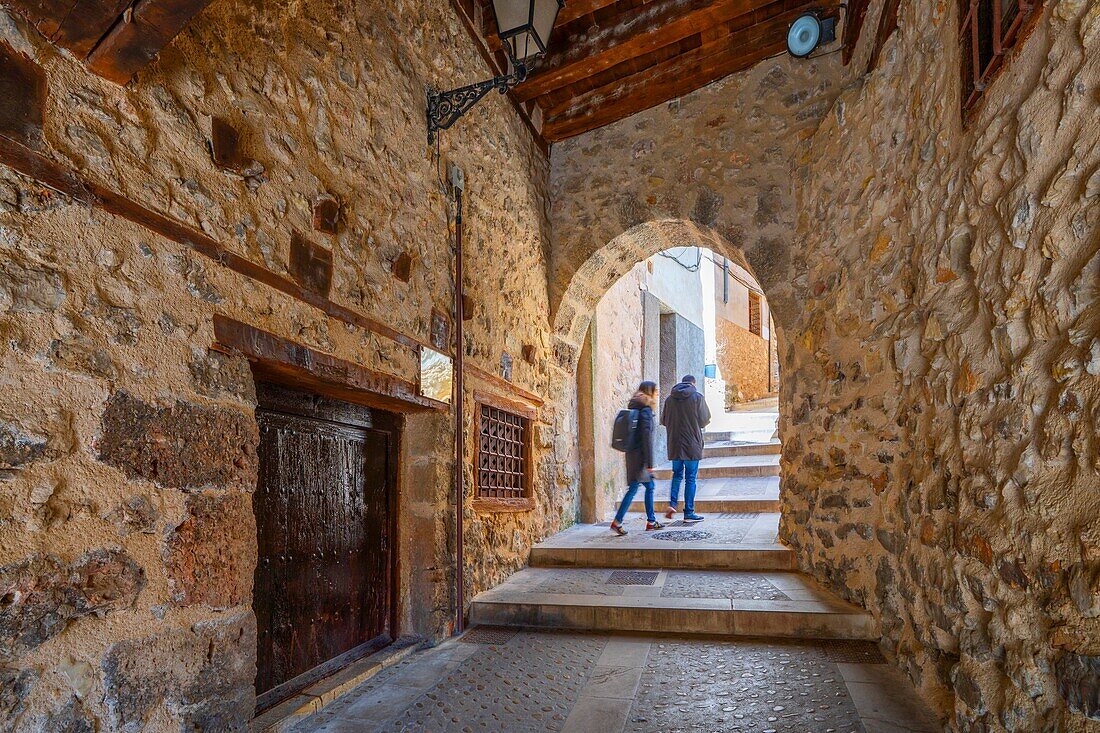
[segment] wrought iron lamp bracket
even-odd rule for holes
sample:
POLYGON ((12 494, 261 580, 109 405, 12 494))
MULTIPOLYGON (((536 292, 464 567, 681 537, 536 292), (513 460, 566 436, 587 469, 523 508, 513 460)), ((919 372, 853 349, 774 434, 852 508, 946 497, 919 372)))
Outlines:
POLYGON ((449 91, 439 91, 429 87, 427 97, 428 142, 434 144, 437 132, 449 128, 487 94, 494 89, 503 94, 525 80, 528 72, 526 64, 522 62, 515 62, 512 72, 449 91))

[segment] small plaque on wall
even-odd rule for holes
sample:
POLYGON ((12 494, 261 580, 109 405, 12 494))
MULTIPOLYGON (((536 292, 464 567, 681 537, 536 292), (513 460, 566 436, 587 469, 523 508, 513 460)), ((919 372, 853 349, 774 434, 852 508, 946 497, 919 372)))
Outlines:
POLYGON ((425 347, 421 347, 420 354, 420 361, 419 390, 421 395, 441 402, 450 403, 452 399, 453 366, 451 358, 445 354, 425 347))
POLYGON ((507 381, 512 381, 512 374, 513 358, 506 352, 502 352, 500 367, 500 376, 507 381))

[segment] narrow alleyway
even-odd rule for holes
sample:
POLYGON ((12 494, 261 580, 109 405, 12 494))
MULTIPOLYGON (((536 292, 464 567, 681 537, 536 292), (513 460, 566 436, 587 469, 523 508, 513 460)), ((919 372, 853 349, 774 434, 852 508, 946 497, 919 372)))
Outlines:
MULTIPOLYGON (((388 668, 297 726, 296 731, 471 731, 658 732, 683 730, 809 733, 932 731, 931 718, 904 677, 889 667, 874 642, 880 634, 872 617, 796 571, 794 553, 778 541, 779 442, 735 443, 727 431, 708 435, 696 507, 709 518, 697 525, 671 520, 663 531, 645 532, 640 503, 627 518, 628 536, 611 535, 607 523, 575 525, 532 548, 529 567, 473 599, 470 616, 474 628, 464 636, 388 668)), ((658 468, 660 506, 667 504, 670 468, 658 468)))

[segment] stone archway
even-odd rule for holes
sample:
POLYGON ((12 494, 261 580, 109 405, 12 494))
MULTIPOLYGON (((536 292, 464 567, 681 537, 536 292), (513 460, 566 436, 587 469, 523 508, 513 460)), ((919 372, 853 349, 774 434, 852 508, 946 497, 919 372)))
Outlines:
MULTIPOLYGON (((578 516, 585 522, 600 521, 593 461, 596 453, 593 437, 599 410, 594 408, 591 393, 580 383, 593 376, 578 366, 597 306, 605 294, 638 264, 661 252, 678 247, 704 247, 748 270, 755 278, 756 274, 739 247, 730 243, 714 230, 691 221, 676 219, 664 219, 651 221, 632 227, 593 252, 577 269, 564 288, 552 321, 553 345, 560 378, 559 394, 571 396, 561 404, 556 416, 558 436, 573 436, 571 464, 579 468, 579 474, 570 477, 578 516)), ((782 330, 776 317, 776 339, 782 344, 782 330)))
MULTIPOLYGON (((557 304, 552 323, 555 356, 559 367, 571 374, 575 373, 582 345, 596 307, 603 295, 636 265, 659 252, 678 247, 704 247, 724 256, 757 276, 740 248, 728 242, 714 230, 691 221, 678 219, 665 219, 651 221, 632 227, 592 253, 574 273, 557 304)), ((782 324, 777 321, 777 333, 782 337, 782 324)))

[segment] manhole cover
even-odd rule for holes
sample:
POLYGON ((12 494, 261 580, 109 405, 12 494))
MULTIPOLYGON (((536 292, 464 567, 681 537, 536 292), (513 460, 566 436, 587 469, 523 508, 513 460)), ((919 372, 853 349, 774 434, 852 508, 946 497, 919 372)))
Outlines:
POLYGON ((658 571, 640 571, 618 570, 612 573, 606 582, 608 585, 623 585, 652 586, 654 583, 659 573, 658 571))
POLYGON ((658 540, 677 542, 702 541, 711 538, 712 534, 708 532, 695 530, 670 530, 655 533, 651 535, 651 539, 658 540))
POLYGON ((513 629, 487 626, 478 626, 466 631, 460 638, 461 642, 486 645, 504 645, 509 641, 517 634, 517 630, 513 629))

